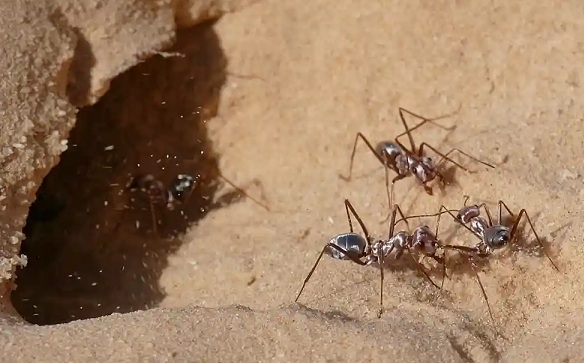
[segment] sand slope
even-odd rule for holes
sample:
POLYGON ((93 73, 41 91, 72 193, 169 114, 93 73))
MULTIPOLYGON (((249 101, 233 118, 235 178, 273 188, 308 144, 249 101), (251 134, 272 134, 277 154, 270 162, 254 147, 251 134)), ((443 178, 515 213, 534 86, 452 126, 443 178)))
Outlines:
MULTIPOLYGON (((584 30, 582 9, 576 1, 542 5, 502 2, 371 2, 323 1, 263 1, 226 16, 214 25, 232 74, 252 75, 261 79, 230 76, 222 89, 218 117, 206 122, 224 174, 241 184, 258 177, 273 210, 268 213, 249 201, 212 211, 189 232, 160 279, 167 294, 159 309, 47 327, 5 327, 2 336, 5 357, 27 361, 41 357, 48 361, 241 361, 390 361, 394 360, 483 362, 492 361, 573 361, 582 356, 582 317, 581 207, 583 113, 580 61, 584 51, 578 37, 584 30), (402 267, 385 275, 386 313, 380 320, 375 317, 379 294, 378 270, 324 258, 301 299, 306 308, 291 304, 301 283, 325 242, 334 234, 348 231, 342 199, 349 198, 376 236, 386 235, 388 226, 379 222, 387 213, 381 168, 361 144, 356 154, 355 179, 347 184, 337 174, 346 173, 354 135, 360 130, 374 142, 391 138, 402 130, 396 115, 400 106, 430 117, 461 110, 441 123, 458 126, 452 133, 428 126, 415 137, 444 149, 454 145, 498 165, 491 172, 460 158, 478 173, 454 172, 457 183, 429 198, 411 178, 396 185, 397 199, 408 213, 434 213, 441 204, 459 207, 465 194, 494 203, 501 198, 516 210, 526 207, 562 272, 555 272, 545 258, 516 247, 483 267, 482 277, 499 330, 505 338, 496 337, 474 277, 464 266, 457 266, 443 293, 437 293, 412 271, 402 267)), ((462 232, 454 237, 454 223, 445 221, 445 230, 453 232, 452 242, 470 244, 473 237, 462 232)))

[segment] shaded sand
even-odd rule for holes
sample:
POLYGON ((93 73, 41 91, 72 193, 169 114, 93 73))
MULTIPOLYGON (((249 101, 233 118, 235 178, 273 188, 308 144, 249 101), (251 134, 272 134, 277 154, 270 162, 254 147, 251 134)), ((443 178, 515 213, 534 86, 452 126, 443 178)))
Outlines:
MULTIPOLYGON (((160 285, 165 294, 156 309, 53 326, 4 326, 0 338, 6 360, 85 361, 367 361, 482 362, 497 361, 568 362, 583 356, 582 243, 582 162, 584 116, 581 61, 584 51, 578 37, 584 32, 583 10, 577 1, 535 6, 517 2, 477 2, 455 5, 451 3, 323 1, 262 1, 212 23, 227 61, 226 80, 219 97, 218 115, 206 123, 221 172, 242 186, 257 177, 261 182, 272 211, 267 212, 248 200, 210 211, 189 230, 161 273, 160 285), (387 212, 381 167, 361 144, 356 154, 355 179, 347 184, 337 174, 346 173, 355 132, 361 131, 375 142, 391 138, 402 130, 396 115, 400 106, 430 117, 461 110, 441 123, 458 126, 452 133, 429 126, 415 136, 444 150, 453 145, 498 165, 490 172, 461 158, 477 174, 453 173, 457 183, 429 198, 411 178, 396 184, 396 198, 407 213, 430 213, 444 203, 454 209, 462 204, 464 194, 493 203, 502 198, 514 210, 526 208, 562 272, 555 272, 546 259, 527 248, 511 248, 482 267, 481 275, 501 337, 496 336, 475 278, 462 264, 455 265, 442 293, 438 293, 410 268, 388 269, 384 286, 386 314, 378 320, 379 271, 325 258, 300 299, 305 308, 291 303, 324 243, 333 235, 348 230, 342 198, 349 198, 375 236, 387 235, 387 225, 379 223, 387 212)), ((473 238, 447 220, 443 239, 452 234, 452 242, 470 244, 473 238)), ((258 196, 261 188, 253 187, 247 192, 258 196)), ((531 236, 524 243, 534 245, 531 236)))

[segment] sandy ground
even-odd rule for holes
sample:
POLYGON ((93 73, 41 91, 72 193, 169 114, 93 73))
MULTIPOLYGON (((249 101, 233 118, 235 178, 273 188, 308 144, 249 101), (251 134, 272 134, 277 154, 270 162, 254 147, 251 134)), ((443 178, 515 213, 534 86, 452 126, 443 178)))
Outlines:
MULTIPOLYGON (((150 310, 42 327, 23 325, 2 328, 0 340, 6 360, 83 361, 351 361, 570 362, 582 357, 582 281, 582 185, 583 115, 580 61, 584 53, 579 37, 584 31, 583 10, 577 1, 534 6, 518 2, 370 2, 317 0, 313 1, 263 1, 202 27, 215 34, 228 66, 219 96, 217 116, 205 122, 222 173, 240 185, 259 179, 272 211, 265 211, 249 200, 209 211, 181 239, 157 277, 163 295, 150 310), (560 269, 557 273, 545 258, 522 247, 511 248, 481 267, 481 276, 493 310, 497 337, 475 278, 462 264, 454 265, 441 293, 436 291, 410 268, 388 269, 384 286, 386 314, 378 320, 379 271, 324 257, 300 300, 303 306, 292 303, 302 282, 324 244, 336 233, 349 232, 342 200, 348 197, 375 236, 387 235, 387 224, 380 223, 387 212, 382 169, 362 144, 357 149, 354 181, 342 182, 338 173, 346 173, 355 133, 361 131, 374 142, 390 139, 402 131, 397 112, 400 106, 426 116, 439 116, 459 109, 458 113, 439 122, 458 127, 449 132, 428 125, 414 136, 444 150, 455 146, 497 165, 493 171, 459 158, 478 173, 468 175, 458 169, 454 174, 455 183, 429 197, 411 177, 396 184, 396 199, 407 213, 432 213, 442 204, 455 208, 462 205, 464 194, 493 206, 500 198, 516 211, 526 208, 560 269)), ((471 244, 474 238, 446 220, 442 237, 454 243, 471 244)), ((258 196, 262 189, 252 186, 247 192, 258 196)), ((533 234, 519 244, 533 244, 533 234)))

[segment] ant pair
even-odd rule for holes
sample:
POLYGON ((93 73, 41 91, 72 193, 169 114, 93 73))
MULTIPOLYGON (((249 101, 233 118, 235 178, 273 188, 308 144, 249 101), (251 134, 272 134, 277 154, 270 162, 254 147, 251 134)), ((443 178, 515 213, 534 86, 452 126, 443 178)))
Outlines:
POLYGON ((495 323, 487 295, 477 270, 476 259, 489 258, 495 252, 514 242, 518 235, 518 228, 523 217, 527 220, 537 242, 555 270, 559 271, 558 267, 547 253, 526 210, 521 209, 517 217, 503 201, 498 201, 498 218, 495 222, 485 203, 467 206, 468 195, 462 208, 453 210, 442 205, 438 213, 409 216, 405 217, 399 205, 395 204, 390 215, 389 233, 387 239, 373 239, 349 200, 345 199, 345 206, 350 232, 336 235, 324 247, 306 278, 295 300, 297 302, 324 254, 339 260, 349 260, 362 266, 377 265, 380 270, 380 306, 377 317, 383 316, 383 300, 384 262, 392 258, 398 261, 405 252, 412 258, 418 269, 435 288, 442 289, 446 272, 446 250, 454 250, 466 257, 476 278, 487 306, 490 318, 495 323), (448 213, 454 220, 480 240, 473 247, 445 244, 438 239, 440 218, 443 213, 448 213), (430 277, 421 263, 415 257, 413 253, 432 258, 442 266, 442 283, 439 287, 430 277), (412 234, 403 230, 395 233, 395 226, 400 222, 405 222, 409 228, 408 219, 420 217, 437 217, 436 226, 433 233, 427 224, 418 225, 412 234), (356 218, 365 236, 354 232, 350 214, 356 218), (510 225, 503 219, 502 211, 504 207, 513 221, 510 225), (487 220, 481 216, 481 208, 486 212, 487 220), (397 212, 402 217, 396 220, 397 212), (437 254, 441 250, 442 254, 437 254))
MULTIPOLYGON (((178 174, 167 187, 162 181, 157 179, 151 174, 140 174, 133 177, 127 187, 132 191, 138 190, 146 194, 149 201, 154 233, 158 235, 157 227, 158 223, 154 207, 156 205, 161 205, 170 211, 174 210, 177 205, 185 204, 197 186, 197 182, 201 175, 194 177, 187 174, 178 174)), ((236 190, 238 194, 248 198, 266 210, 270 211, 269 207, 250 196, 241 188, 237 186, 219 173, 219 177, 236 190)))
MULTIPOLYGON (((417 267, 434 287, 442 289, 446 275, 446 250, 453 250, 466 257, 475 275, 488 308, 489 315, 495 323, 485 290, 477 271, 476 259, 488 258, 496 251, 506 246, 517 238, 519 224, 523 217, 527 220, 542 250, 543 245, 525 209, 521 209, 517 218, 503 201, 498 201, 499 217, 495 223, 486 204, 467 206, 468 196, 462 208, 454 210, 441 206, 438 213, 405 217, 398 204, 392 204, 394 184, 398 181, 412 175, 421 183, 427 194, 432 195, 432 187, 427 184, 437 178, 445 184, 444 177, 439 169, 440 165, 447 161, 469 173, 473 172, 448 157, 456 151, 490 168, 495 168, 490 164, 482 161, 455 147, 444 154, 425 142, 416 147, 411 132, 428 123, 445 128, 434 121, 440 118, 428 119, 400 107, 399 115, 405 130, 395 138, 393 142, 382 141, 374 148, 362 133, 357 133, 351 156, 348 177, 340 176, 348 182, 351 178, 357 142, 361 139, 384 167, 387 198, 391 211, 386 219, 390 218, 388 239, 376 240, 372 238, 350 202, 345 199, 345 207, 351 232, 334 236, 324 247, 306 278, 295 300, 298 300, 324 254, 340 260, 348 260, 363 266, 376 265, 380 268, 381 281, 379 318, 383 312, 383 296, 384 262, 392 258, 398 261, 405 252, 414 260, 417 267), (463 226, 480 240, 473 247, 445 244, 438 239, 440 216, 447 212, 457 223, 463 226), (407 224, 408 218, 437 216, 436 227, 434 231, 424 224, 419 226, 411 233, 404 231, 395 232, 396 225, 403 220, 407 224), (415 254, 432 258, 442 266, 442 282, 440 287, 431 279, 421 263, 415 258, 415 254), (404 112, 423 120, 413 127, 409 128, 405 120, 404 112), (437 164, 429 157, 424 154, 424 146, 442 157, 437 164), (351 214, 356 218, 365 236, 361 236, 353 231, 351 214), (510 226, 502 217, 503 207, 515 221, 510 226), (412 147, 408 148, 398 139, 407 135, 412 147), (389 169, 397 174, 391 182, 391 192, 389 186, 389 169), (481 208, 486 212, 487 220, 480 215, 481 208), (398 212, 402 219, 395 220, 398 212)), ((559 270, 547 253, 543 250, 555 269, 559 270)))

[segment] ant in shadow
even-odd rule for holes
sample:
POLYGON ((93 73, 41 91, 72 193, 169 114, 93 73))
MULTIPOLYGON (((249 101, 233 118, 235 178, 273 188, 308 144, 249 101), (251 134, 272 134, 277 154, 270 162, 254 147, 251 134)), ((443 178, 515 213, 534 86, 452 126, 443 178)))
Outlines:
POLYGON ((394 194, 394 184, 398 181, 412 175, 420 182, 429 196, 433 194, 432 187, 427 184, 438 178, 443 185, 447 184, 444 176, 440 170, 440 166, 447 161, 469 173, 475 173, 449 157, 454 153, 457 152, 469 158, 490 168, 496 167, 479 159, 457 148, 453 148, 444 154, 428 143, 423 142, 417 147, 411 133, 428 122, 445 130, 453 130, 456 126, 448 128, 438 124, 434 121, 451 116, 445 115, 431 119, 419 115, 400 107, 399 112, 399 117, 406 131, 400 134, 392 141, 381 141, 374 147, 360 131, 356 134, 350 159, 349 172, 347 176, 339 175, 342 180, 351 181, 355 154, 358 141, 362 140, 371 152, 383 166, 397 174, 391 181, 391 190, 388 184, 390 180, 386 179, 386 188, 387 198, 390 204, 394 194), (423 121, 410 128, 405 119, 404 112, 423 121), (424 148, 429 149, 442 158, 437 163, 430 157, 425 154, 424 148), (405 146, 399 139, 407 135, 411 147, 405 146))
MULTIPOLYGON (((187 174, 179 174, 167 185, 157 179, 151 174, 139 174, 132 177, 128 185, 128 190, 133 191, 139 190, 144 193, 148 197, 154 233, 158 234, 157 226, 158 222, 154 206, 159 205, 172 212, 178 205, 185 204, 197 186, 197 180, 200 176, 194 177, 187 174)), ((268 206, 252 197, 244 190, 236 185, 228 179, 219 174, 219 177, 233 188, 237 196, 245 196, 267 211, 271 211, 268 206)), ((218 198, 224 200, 231 202, 235 196, 231 192, 218 198)))
POLYGON ((441 289, 430 277, 423 267, 414 256, 412 250, 434 259, 445 267, 443 257, 437 255, 439 244, 435 234, 425 225, 418 226, 413 233, 402 231, 395 233, 396 217, 398 212, 409 227, 408 223, 399 205, 395 204, 392 209, 388 235, 387 239, 373 239, 363 222, 348 199, 344 200, 350 232, 336 235, 325 245, 307 276, 304 280, 301 288, 296 297, 295 302, 297 302, 324 254, 339 260, 349 260, 361 266, 378 265, 380 272, 380 306, 377 317, 381 317, 383 313, 383 298, 384 262, 392 258, 398 261, 406 251, 418 269, 434 287, 441 289), (354 232, 352 223, 351 214, 356 219, 365 236, 354 232))

